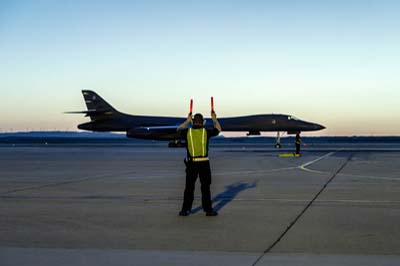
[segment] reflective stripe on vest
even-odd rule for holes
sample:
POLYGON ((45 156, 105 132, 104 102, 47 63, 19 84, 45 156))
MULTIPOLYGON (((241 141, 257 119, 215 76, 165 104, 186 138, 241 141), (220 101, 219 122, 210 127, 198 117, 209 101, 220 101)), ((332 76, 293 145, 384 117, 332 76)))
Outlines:
POLYGON ((189 128, 188 131, 187 138, 187 142, 189 153, 191 157, 205 157, 207 153, 207 135, 206 130, 205 128, 195 129, 189 128))

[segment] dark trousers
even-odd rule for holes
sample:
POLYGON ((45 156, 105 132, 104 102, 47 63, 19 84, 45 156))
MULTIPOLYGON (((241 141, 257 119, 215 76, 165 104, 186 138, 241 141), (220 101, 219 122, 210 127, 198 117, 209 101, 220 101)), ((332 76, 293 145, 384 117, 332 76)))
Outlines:
POLYGON ((211 194, 210 190, 211 180, 211 175, 210 164, 208 160, 203 162, 186 162, 186 181, 184 193, 184 200, 182 210, 187 211, 191 211, 194 198, 195 183, 199 175, 201 185, 202 201, 202 207, 205 212, 213 210, 212 209, 211 194))
POLYGON ((300 143, 296 143, 296 154, 299 154, 300 152, 300 143))

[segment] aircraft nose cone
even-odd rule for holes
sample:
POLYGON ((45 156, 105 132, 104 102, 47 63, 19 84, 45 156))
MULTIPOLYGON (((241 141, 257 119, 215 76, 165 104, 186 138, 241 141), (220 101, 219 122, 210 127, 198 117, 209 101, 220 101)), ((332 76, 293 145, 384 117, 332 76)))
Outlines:
POLYGON ((325 126, 318 124, 315 125, 316 130, 322 130, 326 128, 325 126))

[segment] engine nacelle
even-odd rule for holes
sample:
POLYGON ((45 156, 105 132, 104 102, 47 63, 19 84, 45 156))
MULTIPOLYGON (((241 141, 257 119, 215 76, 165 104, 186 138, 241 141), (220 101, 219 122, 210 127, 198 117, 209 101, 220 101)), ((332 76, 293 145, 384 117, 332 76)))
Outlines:
POLYGON ((181 135, 177 132, 176 127, 135 127, 137 128, 132 128, 127 131, 126 136, 132 138, 150 139, 157 140, 176 140, 181 139, 181 135))
POLYGON ((153 132, 147 128, 143 127, 136 127, 138 128, 133 128, 127 131, 127 137, 134 138, 139 138, 146 139, 150 138, 155 135, 155 132, 153 132))
POLYGON ((256 130, 250 130, 247 134, 247 136, 254 136, 252 135, 256 136, 260 136, 261 135, 260 131, 256 130))

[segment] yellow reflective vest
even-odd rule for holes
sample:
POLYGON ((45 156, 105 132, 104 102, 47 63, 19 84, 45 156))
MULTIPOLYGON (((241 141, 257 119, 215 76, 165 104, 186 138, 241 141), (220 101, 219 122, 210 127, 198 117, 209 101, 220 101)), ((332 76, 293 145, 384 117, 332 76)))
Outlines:
POLYGON ((204 128, 192 129, 194 128, 189 128, 187 134, 187 145, 189 153, 192 158, 201 157, 206 157, 207 155, 207 130, 204 128))

